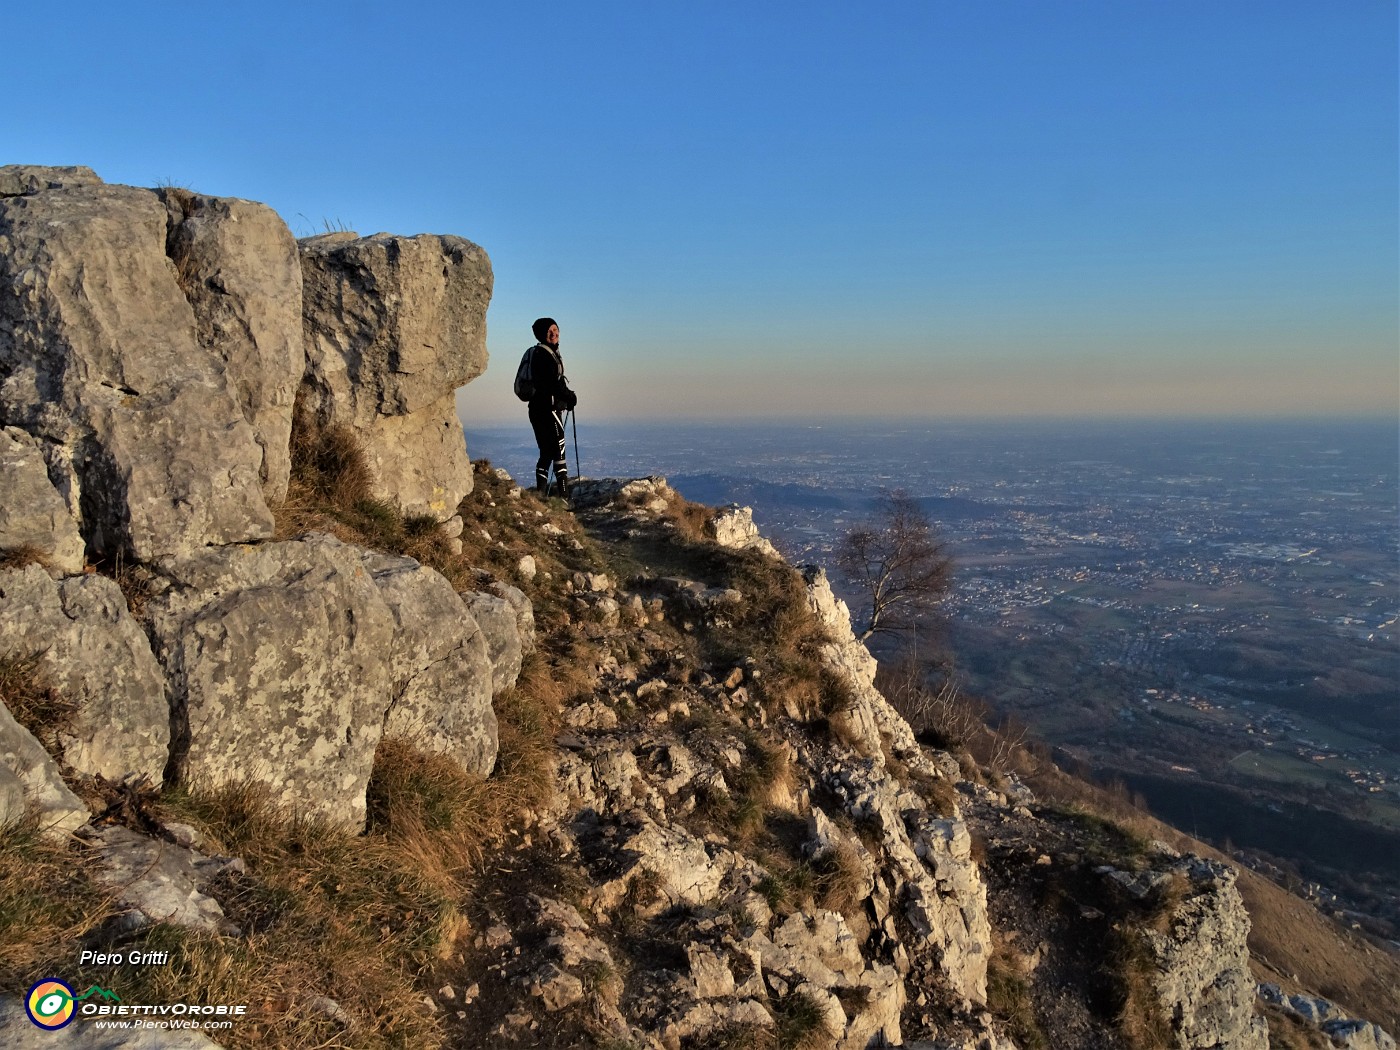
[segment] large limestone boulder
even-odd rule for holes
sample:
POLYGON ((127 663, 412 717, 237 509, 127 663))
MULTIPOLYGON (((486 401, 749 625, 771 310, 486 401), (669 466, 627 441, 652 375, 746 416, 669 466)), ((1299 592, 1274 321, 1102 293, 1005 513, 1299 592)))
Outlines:
POLYGON ((303 373, 301 272, 295 239, 281 218, 267 206, 240 199, 205 196, 178 189, 160 190, 169 218, 167 249, 176 269, 179 283, 194 312, 198 344, 227 368, 231 390, 262 454, 260 474, 269 503, 285 497, 290 469, 289 444, 294 398, 303 373))
POLYGON ((273 524, 261 492, 262 451, 232 395, 224 364, 198 344, 194 313, 177 280, 177 270, 166 254, 168 212, 155 192, 122 186, 81 185, 0 198, 0 425, 14 425, 56 447, 49 459, 51 473, 67 466, 70 505, 80 508, 82 533, 94 553, 122 554, 145 561, 172 554, 187 554, 202 547, 271 536, 273 524))
POLYGON ((385 724, 385 734, 406 739, 426 749, 453 757, 463 768, 486 775, 493 769, 497 753, 497 721, 492 707, 493 669, 485 635, 462 599, 441 574, 408 558, 366 553, 364 564, 394 620, 394 638, 388 653, 393 697, 385 724))
POLYGON ((455 407, 455 390, 482 373, 486 367, 485 316, 494 280, 484 250, 461 237, 330 234, 301 241, 304 301, 304 338, 307 357, 305 396, 319 423, 350 426, 361 436, 378 481, 378 495, 396 502, 406 513, 435 514, 445 521, 472 487, 471 469, 455 407))
POLYGON ((187 781, 211 786, 247 780, 264 782, 292 809, 350 827, 364 824, 365 791, 390 700, 394 619, 362 562, 360 551, 323 534, 291 541, 226 547, 160 563, 165 584, 150 604, 152 634, 171 686, 177 736, 174 744, 179 775, 187 781))
POLYGON ((168 756, 170 717, 164 676, 151 651, 148 639, 129 611, 117 582, 99 575, 75 576, 56 582, 36 565, 0 573, 0 657, 38 658, 38 668, 50 684, 75 708, 71 725, 58 735, 64 761, 76 771, 116 781, 133 774, 160 785, 168 756))
POLYGON ((3 803, 0 819, 7 824, 22 817, 26 808, 34 812, 43 831, 50 836, 62 836, 85 824, 90 817, 87 808, 65 784, 56 764, 31 733, 19 724, 5 705, 0 703, 0 799, 3 803), (23 807, 16 805, 16 781, 20 788, 24 803, 23 807))
POLYGON ((65 502, 50 481, 41 444, 19 428, 2 428, 0 432, 0 492, 5 494, 0 503, 0 550, 29 547, 37 550, 55 571, 72 574, 81 572, 84 566, 84 546, 75 521, 65 502))

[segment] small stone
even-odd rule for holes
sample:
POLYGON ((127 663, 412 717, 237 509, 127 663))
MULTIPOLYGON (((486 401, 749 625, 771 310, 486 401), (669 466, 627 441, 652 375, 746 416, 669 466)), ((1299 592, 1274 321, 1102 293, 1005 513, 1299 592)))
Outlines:
POLYGON ((512 934, 508 927, 501 924, 495 924, 488 928, 485 934, 487 946, 491 948, 500 948, 512 942, 512 934))
POLYGON ((178 845, 188 848, 197 847, 201 841, 202 837, 200 833, 190 825, 181 823, 172 823, 165 825, 165 830, 178 845))
POLYGON ((305 1006, 313 1011, 343 1024, 349 1024, 353 1021, 351 1017, 337 1001, 324 996, 312 996, 305 1001, 305 1006))

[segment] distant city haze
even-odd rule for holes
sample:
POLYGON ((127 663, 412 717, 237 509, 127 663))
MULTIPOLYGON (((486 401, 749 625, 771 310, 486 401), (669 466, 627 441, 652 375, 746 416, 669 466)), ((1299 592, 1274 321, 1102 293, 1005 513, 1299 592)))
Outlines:
MULTIPOLYGON (((733 361, 714 361, 709 370, 638 364, 630 369, 613 360, 588 360, 585 351, 570 353, 564 346, 566 365, 581 401, 578 411, 586 421, 725 420, 750 423, 770 419, 805 421, 882 418, 924 420, 1020 417, 1033 418, 1397 418, 1400 364, 1379 362, 1371 369, 1329 367, 1326 358, 1280 365, 1246 361, 1150 366, 1129 360, 1035 361, 990 365, 976 360, 931 360, 922 367, 892 364, 877 354, 861 355, 853 350, 850 362, 793 364, 781 372, 755 354, 733 361)), ((513 398, 510 385, 518 361, 493 358, 487 374, 459 393, 459 412, 466 427, 524 421, 523 407, 513 398)))

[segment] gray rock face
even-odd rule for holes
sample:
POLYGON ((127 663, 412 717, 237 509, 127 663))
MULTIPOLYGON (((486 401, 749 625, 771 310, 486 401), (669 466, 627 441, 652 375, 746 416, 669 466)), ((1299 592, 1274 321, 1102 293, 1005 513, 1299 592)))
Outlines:
POLYGON ((96 871, 97 879, 116 891, 118 901, 127 908, 126 924, 133 928, 154 923, 170 923, 222 933, 226 925, 224 914, 216 900, 202 892, 207 884, 232 865, 242 865, 239 861, 207 857, 199 852, 140 834, 123 827, 111 826, 92 833, 91 838, 102 860, 96 871))
POLYGON ((210 197, 179 190, 162 190, 170 221, 167 249, 176 267, 179 283, 194 311, 198 344, 227 367, 231 389, 262 453, 260 474, 266 498, 272 503, 285 497, 290 467, 288 449, 294 397, 303 372, 301 273, 295 239, 281 218, 264 205, 238 199, 210 197))
POLYGON ((518 638, 521 646, 522 658, 535 650, 536 630, 533 606, 529 598, 518 588, 500 581, 496 581, 490 584, 490 591, 507 602, 515 617, 518 638))
POLYGON ((57 583, 36 565, 0 574, 0 656, 39 657, 39 668, 63 698, 77 706, 70 731, 60 734, 64 762, 79 772, 119 780, 129 775, 143 776, 158 786, 168 757, 170 714, 164 676, 152 653, 147 638, 129 612, 122 592, 113 580, 97 575, 72 577, 57 583))
POLYGON ((176 271, 166 254, 167 212, 154 192, 118 186, 85 186, 0 198, 0 424, 11 424, 66 450, 56 458, 71 463, 82 534, 95 552, 123 553, 141 560, 272 535, 272 521, 260 491, 261 450, 231 395, 223 364, 197 345, 194 313, 176 281, 176 271))
POLYGON ((366 238, 336 233, 301 241, 308 406, 322 423, 350 426, 361 435, 378 479, 378 495, 397 503, 407 513, 433 514, 445 521, 472 487, 471 471, 455 406, 455 389, 481 374, 486 365, 485 316, 493 281, 489 260, 479 247, 459 237, 376 235, 366 238))
POLYGON ((497 750, 497 721, 491 704, 493 672, 486 637, 470 611, 443 576, 411 559, 367 554, 363 562, 393 619, 394 633, 389 658, 393 700, 384 723, 385 734, 406 739, 424 748, 453 757, 465 769, 487 775, 494 766, 497 750))
POLYGON ((0 167, 0 197, 33 194, 44 190, 68 187, 102 185, 102 180, 87 166, 63 166, 7 165, 0 167))
POLYGON ((1299 994, 1285 994, 1277 984, 1263 983, 1257 987, 1258 1001, 1278 1007, 1300 1020, 1325 1033, 1333 1044, 1348 1050, 1396 1050, 1395 1040, 1385 1030, 1371 1022, 1353 1017, 1336 1004, 1324 998, 1299 994))
POLYGON ((761 534, 752 518, 752 508, 735 505, 731 505, 721 509, 707 527, 707 532, 719 546, 734 549, 752 549, 771 557, 778 558, 779 554, 770 541, 761 534))
POLYGON ((70 574, 82 572, 84 564, 84 546, 75 521, 59 493, 51 483, 40 443, 19 428, 2 428, 0 432, 0 491, 5 494, 0 503, 0 549, 32 547, 40 551, 55 570, 70 574))
POLYGON ((1223 864, 1188 856, 1167 867, 1174 876, 1185 876, 1190 886, 1186 899, 1175 909, 1166 932, 1143 931, 1156 960, 1155 986, 1180 1050, 1268 1050, 1269 1043, 1266 1023, 1252 1012, 1257 989, 1249 969, 1249 919, 1235 884, 1237 872, 1223 864))
POLYGON ((878 664, 865 645, 854 636, 847 604, 834 595, 824 569, 805 565, 802 570, 807 586, 809 607, 826 629, 831 640, 822 647, 822 661, 847 683, 856 702, 847 714, 851 731, 861 743, 861 751, 879 764, 883 764, 887 747, 902 761, 919 771, 934 776, 938 775, 937 761, 919 745, 909 724, 873 686, 878 664))
POLYGON ((362 563, 359 551, 328 536, 314 534, 299 540, 251 546, 231 546, 161 563, 167 589, 151 602, 152 631, 169 678, 177 725, 186 737, 175 742, 183 779, 213 786, 245 780, 262 781, 296 811, 352 827, 364 824, 365 791, 390 699, 394 620, 362 563))
POLYGON ((41 828, 49 835, 62 836, 87 822, 89 815, 87 808, 64 783, 55 762, 32 735, 17 723, 8 709, 0 703, 0 767, 9 772, 10 777, 0 777, 0 790, 7 799, 6 821, 22 815, 15 810, 14 780, 21 784, 25 803, 35 811, 41 828))
POLYGON ((888 778, 874 762, 868 760, 827 774, 827 783, 848 814, 880 833, 882 849, 888 860, 885 877, 877 878, 871 898, 877 914, 885 914, 900 902, 912 932, 908 946, 930 951, 955 992, 978 1003, 986 1002, 987 972, 992 942, 986 887, 972 855, 970 834, 961 819, 933 818, 920 798, 888 778))
POLYGON ((522 645, 514 608, 505 598, 480 592, 462 592, 461 597, 480 627, 486 642, 492 669, 492 694, 497 695, 516 684, 522 663, 522 645))

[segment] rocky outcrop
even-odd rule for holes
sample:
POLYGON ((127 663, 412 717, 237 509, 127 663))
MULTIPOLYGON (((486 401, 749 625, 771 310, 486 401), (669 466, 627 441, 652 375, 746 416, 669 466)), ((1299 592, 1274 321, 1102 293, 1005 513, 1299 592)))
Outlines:
POLYGON ((37 670, 73 709, 56 734, 64 761, 75 771, 116 781, 133 775, 159 786, 168 756, 171 725, 164 678, 146 636, 129 613, 125 597, 115 581, 95 574, 56 581, 36 565, 0 573, 0 657, 35 661, 37 670))
MULTIPOLYGON (((394 621, 393 643, 388 652, 392 697, 384 725, 385 734, 406 739, 428 750, 451 756, 464 768, 483 775, 490 772, 497 754, 497 723, 491 704, 495 672, 486 636, 466 604, 442 575, 407 558, 365 555, 363 561, 394 621)), ((513 684, 519 669, 518 658, 508 684, 513 684)))
POLYGON ((1336 1004, 1324 998, 1300 994, 1285 994, 1278 985, 1265 983, 1258 986, 1258 997, 1260 1002, 1276 1007, 1299 1021, 1317 1029, 1328 1037, 1332 1044, 1345 1050, 1395 1050, 1396 1042, 1390 1034, 1374 1023, 1353 1017, 1336 1004))
POLYGON ((390 699, 391 671, 385 656, 392 651, 395 632, 392 616, 361 562, 361 552, 330 537, 314 535, 302 540, 222 548, 162 563, 160 589, 150 605, 151 630, 170 683, 177 727, 175 764, 181 778, 209 787, 248 780, 264 783, 290 808, 346 826, 364 824, 365 790, 390 699))
MULTIPOLYGON (((364 788, 376 745, 385 729, 456 757, 467 769, 490 772, 498 745, 491 696, 513 684, 534 629, 529 602, 515 589, 469 596, 487 630, 441 576, 410 561, 369 556, 323 535, 271 544, 273 506, 288 492, 291 434, 298 391, 314 421, 351 427, 363 440, 379 493, 407 511, 451 519, 472 478, 453 393, 485 368, 485 312, 491 289, 491 268, 483 250, 458 237, 318 237, 299 249, 284 223, 265 205, 170 187, 154 190, 105 185, 89 168, 0 167, 0 488, 0 547, 43 566, 8 575, 0 596, 0 655, 32 661, 74 713, 54 739, 73 773, 160 782, 166 770, 205 786, 259 779, 296 811, 355 826, 364 819, 364 788), (79 575, 87 561, 118 565, 151 596, 148 639, 112 579, 79 575)), ((15 758, 0 789, 12 814, 16 781, 49 781, 15 758)))
POLYGON ((51 477, 57 472, 80 514, 81 532, 93 552, 143 560, 272 535, 272 520, 260 490, 261 455, 254 432, 235 403, 225 365, 198 344, 194 314, 166 252, 168 215, 159 197, 151 191, 119 186, 83 185, 0 198, 0 423, 20 427, 44 444, 51 477))
POLYGON ((365 238, 337 232, 301 241, 304 290, 307 407, 322 424, 349 426, 362 437, 377 484, 376 495, 395 503, 407 514, 432 514, 445 521, 472 487, 471 471, 455 406, 454 390, 482 373, 486 365, 485 313, 494 282, 488 258, 479 247, 460 237, 375 235, 365 238))
POLYGON ((49 836, 61 836, 85 824, 89 818, 88 809, 66 785, 56 764, 30 732, 19 725, 6 707, 0 703, 0 826, 20 821, 31 810, 40 829, 49 836))
POLYGON ((775 547, 760 532, 753 520, 751 508, 735 505, 730 505, 719 509, 706 525, 706 532, 719 546, 731 549, 745 549, 754 550, 774 558, 781 557, 775 547))
POLYGON ((178 283, 194 312, 196 336, 200 347, 225 366, 233 395, 263 456, 259 473, 269 504, 285 498, 290 470, 289 446, 294 398, 305 368, 302 334, 301 274, 295 241, 285 223, 267 206, 239 199, 206 196, 179 189, 160 190, 168 215, 167 252, 175 266, 178 283))
POLYGON ((74 574, 83 570, 85 549, 74 518, 65 502, 51 483, 40 443, 19 428, 2 428, 0 432, 0 491, 6 494, 0 504, 0 550, 32 549, 56 572, 74 574))
POLYGON ((84 166, 59 166, 7 165, 0 167, 0 197, 26 195, 50 189, 58 189, 69 187, 101 185, 102 181, 91 168, 84 166))
POLYGON ((852 703, 846 714, 847 727, 863 753, 883 765, 886 753, 933 777, 956 775, 956 763, 948 763, 947 756, 929 752, 919 745, 909 724, 874 686, 878 664, 865 645, 854 636, 847 604, 835 596, 824 569, 818 566, 803 566, 801 570, 807 587, 809 608, 828 633, 828 640, 822 648, 823 660, 833 673, 846 684, 852 695, 852 703))
POLYGON ((1177 1050, 1269 1050, 1267 1023, 1253 1011, 1257 987, 1249 969, 1249 918, 1235 885, 1238 873, 1227 865, 1187 855, 1136 873, 1101 867, 1100 872, 1130 899, 1147 903, 1161 913, 1160 922, 1143 924, 1136 933, 1151 959, 1151 983, 1177 1050))

